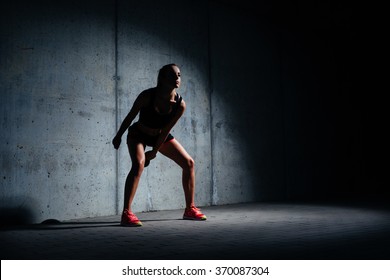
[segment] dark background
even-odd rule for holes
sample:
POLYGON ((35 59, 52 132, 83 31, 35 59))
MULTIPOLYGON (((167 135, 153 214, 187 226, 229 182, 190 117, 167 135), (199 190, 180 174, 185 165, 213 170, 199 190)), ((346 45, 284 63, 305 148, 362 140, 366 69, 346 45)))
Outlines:
MULTIPOLYGON (((270 28, 277 43, 277 48, 283 107, 284 185, 284 197, 288 200, 345 200, 349 201, 376 200, 389 201, 389 180, 387 174, 387 158, 388 152, 386 87, 383 80, 384 37, 380 7, 368 3, 362 4, 350 1, 272 1, 253 4, 231 1, 217 1, 247 15, 255 15, 258 26, 263 26, 264 22, 271 23, 270 28)), ((254 148, 261 134, 261 129, 255 137, 247 130, 240 131, 250 139, 248 145, 254 148)), ((252 91, 245 104, 261 101, 258 95, 252 91)), ((243 52, 238 60, 245 66, 252 59, 243 52)), ((260 166, 260 156, 254 158, 254 164, 260 166)))

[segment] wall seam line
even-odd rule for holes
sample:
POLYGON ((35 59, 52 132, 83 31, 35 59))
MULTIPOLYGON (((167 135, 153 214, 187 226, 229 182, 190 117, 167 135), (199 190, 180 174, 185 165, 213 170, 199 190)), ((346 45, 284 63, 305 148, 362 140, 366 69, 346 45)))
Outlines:
MULTIPOLYGON (((114 61, 115 67, 114 80, 115 102, 115 131, 117 132, 119 128, 119 105, 118 82, 118 0, 115 0, 114 15, 114 61)), ((115 209, 117 215, 119 212, 119 150, 116 150, 115 155, 115 193, 115 209)))
POLYGON ((214 165, 214 141, 213 118, 213 106, 212 97, 213 85, 212 80, 211 57, 211 50, 210 17, 210 3, 208 3, 207 12, 208 12, 207 17, 208 22, 207 25, 208 43, 207 41, 208 47, 208 84, 209 102, 210 114, 209 112, 210 126, 210 148, 211 152, 210 165, 211 180, 210 185, 211 183, 210 193, 211 197, 210 198, 210 205, 217 205, 216 198, 215 180, 214 165))

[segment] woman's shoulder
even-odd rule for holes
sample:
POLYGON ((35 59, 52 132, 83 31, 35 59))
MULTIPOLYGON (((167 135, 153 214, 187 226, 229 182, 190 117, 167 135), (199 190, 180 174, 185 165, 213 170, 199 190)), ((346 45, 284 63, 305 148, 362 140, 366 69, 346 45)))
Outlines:
POLYGON ((156 90, 156 89, 154 86, 153 88, 149 88, 144 90, 140 93, 140 95, 145 96, 149 96, 153 94, 156 90))
POLYGON ((178 93, 176 93, 176 98, 175 98, 178 109, 179 107, 181 110, 185 110, 186 106, 186 104, 182 96, 178 93))
POLYGON ((140 99, 147 102, 148 104, 148 102, 152 97, 155 91, 155 88, 148 88, 150 89, 146 89, 141 92, 138 97, 140 99))

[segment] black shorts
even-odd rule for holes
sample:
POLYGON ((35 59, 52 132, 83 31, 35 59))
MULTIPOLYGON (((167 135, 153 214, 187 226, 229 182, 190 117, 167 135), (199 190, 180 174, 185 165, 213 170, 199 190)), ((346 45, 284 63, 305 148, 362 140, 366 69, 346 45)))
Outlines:
MULTIPOLYGON (((140 131, 136 126, 137 125, 131 125, 128 131, 127 140, 128 145, 130 141, 133 141, 141 143, 148 146, 154 147, 158 139, 159 135, 153 136, 147 134, 140 131)), ((164 142, 165 143, 170 141, 174 139, 173 135, 169 133, 167 137, 164 142)))

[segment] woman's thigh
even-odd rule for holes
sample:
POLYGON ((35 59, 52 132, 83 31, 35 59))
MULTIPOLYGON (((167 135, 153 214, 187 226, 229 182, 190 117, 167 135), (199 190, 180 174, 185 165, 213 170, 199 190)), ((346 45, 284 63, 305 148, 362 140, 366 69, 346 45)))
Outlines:
POLYGON ((131 140, 127 143, 130 156, 132 163, 142 164, 143 165, 145 161, 145 148, 144 144, 136 141, 131 141, 131 140))
POLYGON ((187 152, 184 148, 176 139, 172 139, 171 141, 165 143, 160 147, 159 152, 176 162, 177 164, 183 168, 187 167, 187 166, 193 162, 192 158, 187 152))

